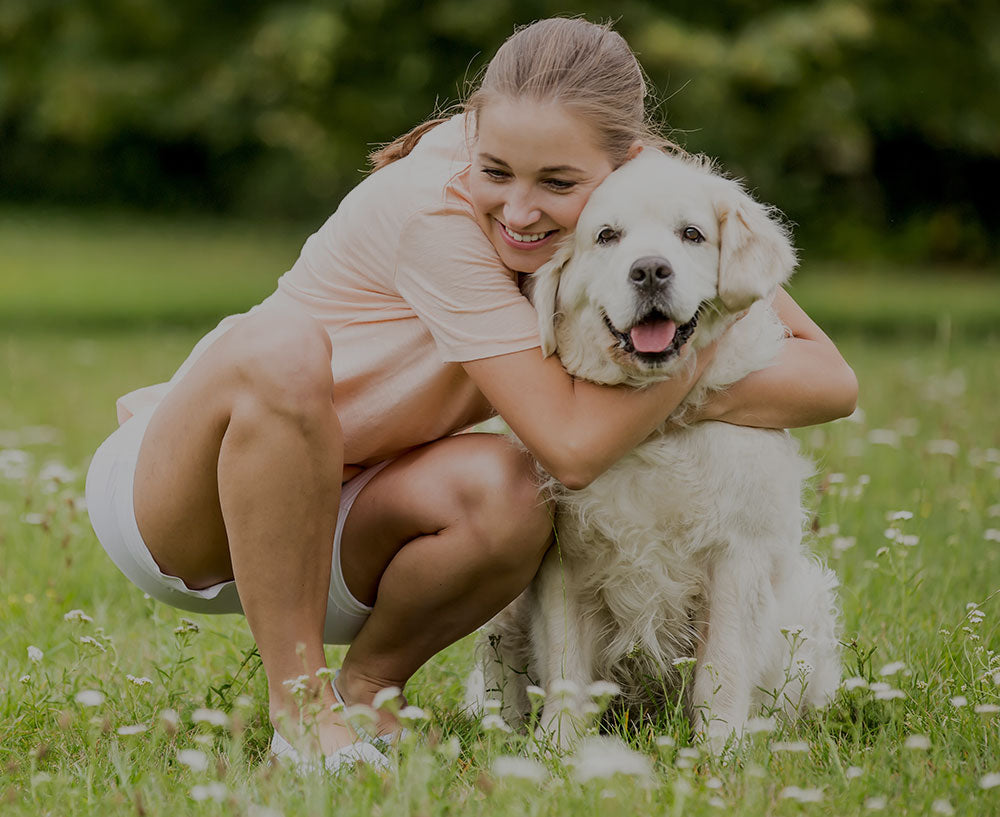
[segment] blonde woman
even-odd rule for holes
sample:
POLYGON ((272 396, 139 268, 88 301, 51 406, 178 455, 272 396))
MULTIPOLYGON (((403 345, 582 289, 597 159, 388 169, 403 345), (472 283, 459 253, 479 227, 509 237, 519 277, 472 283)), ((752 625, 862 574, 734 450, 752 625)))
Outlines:
MULTIPOLYGON (((333 704, 369 703, 381 688, 404 685, 422 663, 490 618, 528 585, 550 541, 550 513, 537 494, 529 458, 499 435, 455 433, 498 412, 547 470, 569 486, 584 486, 664 421, 685 395, 713 352, 703 352, 688 376, 639 391, 574 382, 555 359, 541 356, 534 312, 517 283, 540 267, 572 229, 590 193, 610 172, 644 147, 665 144, 647 122, 643 73, 625 41, 608 27, 576 19, 549 19, 519 30, 500 48, 460 115, 423 124, 374 155, 375 168, 309 241, 270 297, 247 313, 228 318, 198 344, 170 382, 135 391, 119 400, 120 426, 96 453, 88 479, 88 506, 101 543, 125 575, 155 598, 191 611, 245 613, 267 674, 274 753, 298 759, 322 758, 330 770, 358 761, 384 764, 378 741, 354 733, 333 704), (288 680, 302 676, 321 713, 305 722, 288 680), (351 644, 334 684, 328 681, 323 643, 351 644)), ((789 427, 825 421, 853 411, 856 379, 831 342, 785 293, 775 303, 791 334, 779 364, 749 377, 705 407, 703 417, 750 425, 789 427)), ((398 724, 384 713, 377 734, 390 739, 398 724)))

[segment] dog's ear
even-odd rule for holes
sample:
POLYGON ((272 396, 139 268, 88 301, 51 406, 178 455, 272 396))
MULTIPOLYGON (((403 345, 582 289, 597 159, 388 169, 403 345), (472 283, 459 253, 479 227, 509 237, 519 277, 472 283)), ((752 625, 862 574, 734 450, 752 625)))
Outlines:
POLYGON ((562 269, 573 255, 573 240, 571 236, 558 247, 553 257, 536 271, 531 277, 532 285, 530 298, 538 315, 542 354, 546 357, 556 352, 557 344, 555 329, 557 306, 557 296, 562 269))
POLYGON ((736 312, 746 309, 754 302, 771 294, 775 288, 788 280, 797 262, 795 251, 791 244, 788 231, 772 210, 752 199, 734 182, 724 179, 724 191, 715 205, 720 229, 720 250, 718 292, 723 305, 731 311, 736 312))

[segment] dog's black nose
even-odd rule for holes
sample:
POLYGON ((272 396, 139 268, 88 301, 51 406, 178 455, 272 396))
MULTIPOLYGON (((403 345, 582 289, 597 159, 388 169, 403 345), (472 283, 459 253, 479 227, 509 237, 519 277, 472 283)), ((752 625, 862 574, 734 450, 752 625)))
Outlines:
POLYGON ((644 290, 657 289, 671 276, 673 271, 669 262, 664 258, 657 256, 647 256, 637 259, 631 266, 629 276, 634 285, 644 290))

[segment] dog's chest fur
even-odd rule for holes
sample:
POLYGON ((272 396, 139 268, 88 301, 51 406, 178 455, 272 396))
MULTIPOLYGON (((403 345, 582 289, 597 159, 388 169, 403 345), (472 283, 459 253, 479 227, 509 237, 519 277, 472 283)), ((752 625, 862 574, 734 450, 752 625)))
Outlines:
MULTIPOLYGON (((778 563, 780 551, 798 545, 801 529, 801 485, 812 469, 798 454, 796 442, 784 432, 747 428, 719 422, 707 422, 654 434, 586 488, 574 491, 551 482, 557 502, 557 534, 568 587, 584 617, 596 623, 595 677, 617 681, 623 688, 625 702, 649 700, 648 678, 677 681, 674 659, 694 656, 706 614, 705 601, 714 558, 723 547, 741 547, 740 531, 753 533, 753 541, 773 542, 773 552, 754 552, 749 558, 778 563)), ((716 355, 723 363, 709 367, 692 396, 730 383, 770 361, 780 345, 780 327, 770 310, 761 310, 720 341, 733 347, 716 355)))

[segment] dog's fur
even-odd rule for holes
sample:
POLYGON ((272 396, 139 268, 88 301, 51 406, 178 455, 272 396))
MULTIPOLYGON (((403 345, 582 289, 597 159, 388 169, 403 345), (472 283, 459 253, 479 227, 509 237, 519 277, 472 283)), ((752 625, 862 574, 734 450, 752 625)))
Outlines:
MULTIPOLYGON (((771 295, 792 273, 796 258, 784 226, 735 182, 718 176, 706 161, 647 150, 610 175, 594 192, 579 219, 575 234, 535 276, 534 301, 540 319, 544 354, 558 353, 566 369, 576 377, 600 383, 639 386, 676 374, 688 363, 678 350, 688 335, 694 351, 719 338, 716 356, 670 422, 581 491, 548 480, 556 501, 556 542, 531 586, 486 627, 479 644, 480 689, 489 697, 501 697, 507 718, 522 720, 531 709, 525 687, 569 679, 581 689, 599 679, 620 685, 619 705, 649 711, 675 701, 682 677, 674 659, 697 657, 684 704, 696 727, 716 749, 744 731, 749 717, 764 703, 794 715, 806 705, 823 705, 840 680, 835 576, 803 548, 802 484, 812 471, 788 433, 710 422, 685 425, 682 418, 710 393, 774 362, 786 333, 770 306, 771 295), (663 352, 637 353, 629 330, 648 317, 673 320, 678 328, 674 341, 663 352)), ((567 701, 549 697, 539 723, 565 744, 574 740, 580 722, 566 722, 567 701)))

